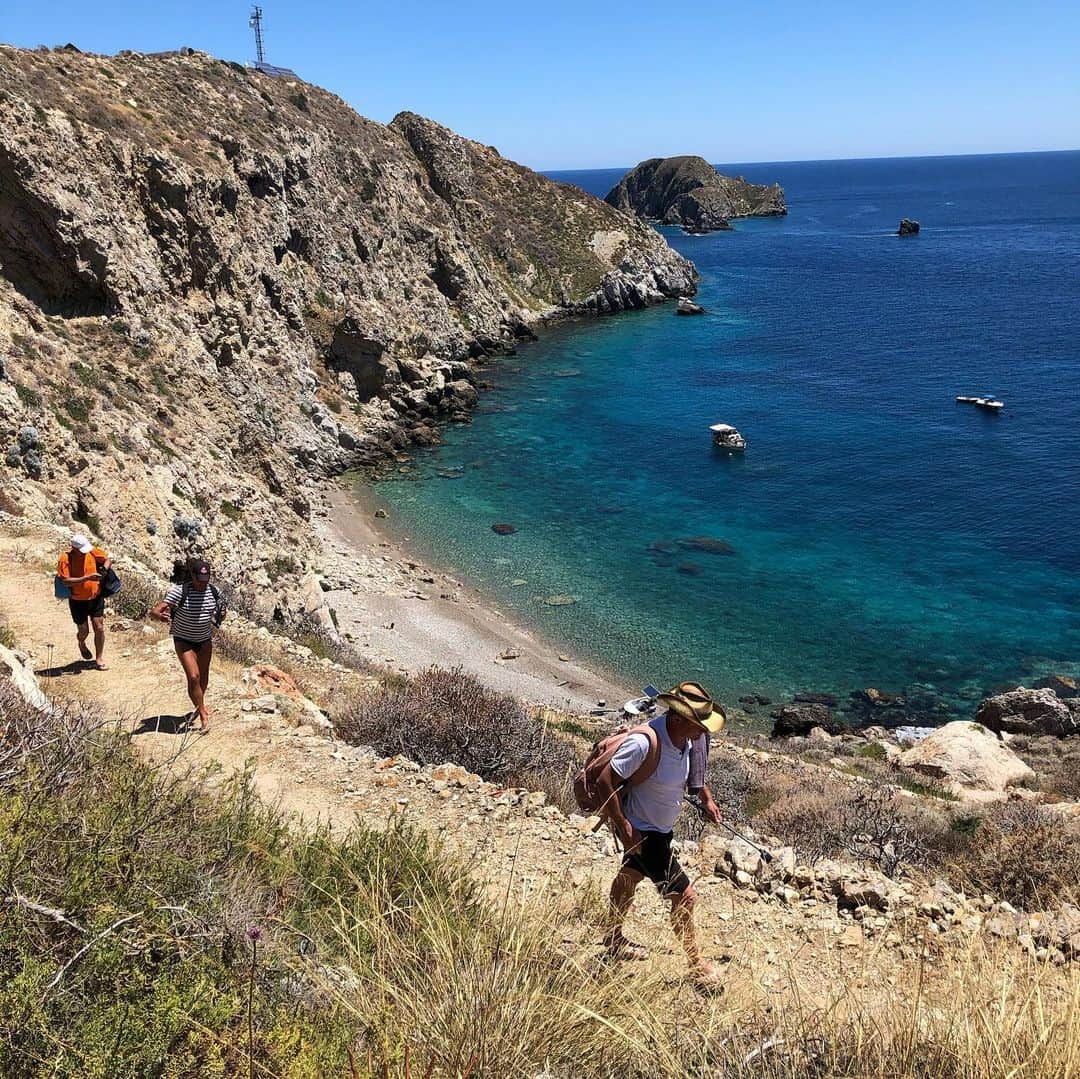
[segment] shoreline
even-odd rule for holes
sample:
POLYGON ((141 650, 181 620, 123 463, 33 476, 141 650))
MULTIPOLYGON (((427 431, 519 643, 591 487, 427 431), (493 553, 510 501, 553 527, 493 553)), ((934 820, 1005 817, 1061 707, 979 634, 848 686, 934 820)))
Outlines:
POLYGON ((327 556, 336 554, 346 561, 345 572, 326 571, 328 605, 335 610, 340 631, 375 662, 413 676, 431 666, 460 669, 476 677, 484 686, 537 705, 584 712, 603 701, 615 708, 637 692, 614 677, 581 663, 563 647, 508 619, 489 598, 469 583, 433 567, 410 549, 408 537, 397 536, 375 516, 376 498, 371 488, 337 486, 325 489, 327 516, 318 518, 317 530, 327 556))

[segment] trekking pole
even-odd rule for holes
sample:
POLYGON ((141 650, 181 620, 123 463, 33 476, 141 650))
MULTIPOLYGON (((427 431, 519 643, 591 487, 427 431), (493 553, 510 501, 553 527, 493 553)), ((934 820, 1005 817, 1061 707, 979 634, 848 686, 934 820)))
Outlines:
MULTIPOLYGON (((755 849, 766 863, 774 862, 774 856, 772 852, 751 840, 731 826, 726 821, 720 820, 719 826, 730 832, 733 836, 755 849)), ((695 808, 699 815, 708 821, 704 808, 698 800, 688 795, 684 795, 684 800, 695 808)), ((709 823, 715 823, 710 820, 709 823)))

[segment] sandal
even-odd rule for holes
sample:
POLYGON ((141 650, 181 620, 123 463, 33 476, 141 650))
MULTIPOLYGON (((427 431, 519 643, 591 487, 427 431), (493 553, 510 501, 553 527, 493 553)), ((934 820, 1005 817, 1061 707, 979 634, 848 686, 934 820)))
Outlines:
POLYGON ((691 978, 695 988, 701 991, 716 994, 723 993, 725 989, 720 968, 717 964, 703 960, 691 967, 691 978))
POLYGON ((93 660, 93 654, 88 646, 83 642, 79 642, 78 646, 80 654, 83 660, 88 661, 93 660))
POLYGON ((105 671, 109 670, 108 665, 100 661, 94 661, 94 668, 99 671, 105 671))
POLYGON ((624 937, 620 937, 613 940, 606 940, 604 943, 610 958, 622 961, 644 961, 648 959, 649 953, 645 946, 630 941, 624 937))

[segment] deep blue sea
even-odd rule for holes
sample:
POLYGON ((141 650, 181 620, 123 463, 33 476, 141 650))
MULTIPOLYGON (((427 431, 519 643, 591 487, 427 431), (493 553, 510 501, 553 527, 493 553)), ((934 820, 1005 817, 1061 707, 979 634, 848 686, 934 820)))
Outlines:
MULTIPOLYGON (((998 684, 1080 666, 1080 152, 1002 156, 722 165, 721 171, 784 185, 790 213, 786 218, 735 222, 736 231, 695 238, 665 229, 669 242, 697 263, 704 318, 676 317, 673 306, 556 327, 485 372, 494 384, 471 425, 447 429, 444 446, 417 456, 413 471, 378 485, 397 525, 435 561, 475 581, 516 618, 634 683, 695 677, 729 701, 749 691, 779 698, 799 690, 846 693, 865 686, 940 697, 946 710, 965 715, 978 695, 998 684), (719 421, 735 424, 750 442, 745 458, 728 458, 711 448, 708 426, 719 421), (987 393, 1005 400, 1000 416, 955 403, 955 395, 987 393), (688 550, 677 541, 700 536, 726 540, 733 554, 688 550), (920 236, 900 239, 894 233, 903 215, 922 221, 920 236), (542 599, 558 592, 576 597, 574 605, 548 606, 542 599), (514 524, 514 535, 494 535, 494 522, 514 524)), ((625 170, 554 174, 602 197, 625 170)))

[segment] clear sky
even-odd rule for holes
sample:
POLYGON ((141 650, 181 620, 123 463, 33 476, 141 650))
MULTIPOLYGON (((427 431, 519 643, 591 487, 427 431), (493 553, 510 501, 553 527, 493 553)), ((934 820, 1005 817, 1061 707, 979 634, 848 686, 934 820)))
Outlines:
MULTIPOLYGON (((829 0, 740 4, 550 1, 527 5, 479 0, 402 0, 364 5, 337 0, 268 0, 263 4, 268 58, 337 93, 367 117, 386 122, 402 108, 425 114, 528 165, 546 169, 629 166, 646 157, 695 152, 716 163, 1080 148, 1080 2, 913 0, 903 6, 829 0)), ((0 10, 0 41, 27 47, 72 42, 87 52, 156 51, 188 44, 228 60, 253 59, 248 3, 231 0, 9 0, 0 10)))

